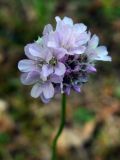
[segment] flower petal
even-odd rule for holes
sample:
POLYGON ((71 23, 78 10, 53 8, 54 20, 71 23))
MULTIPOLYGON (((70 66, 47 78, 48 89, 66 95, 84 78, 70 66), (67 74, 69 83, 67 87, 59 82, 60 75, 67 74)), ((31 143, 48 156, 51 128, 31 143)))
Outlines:
POLYGON ((80 46, 79 48, 75 48, 69 52, 70 55, 79 54, 77 55, 84 53, 86 48, 85 46, 80 46))
POLYGON ((46 62, 49 63, 50 60, 52 59, 53 55, 51 51, 49 49, 45 57, 46 62))
POLYGON ((80 93, 81 91, 80 86, 76 85, 74 85, 73 88, 76 92, 80 93))
POLYGON ((44 59, 44 53, 43 55, 44 51, 44 48, 42 47, 43 46, 37 43, 34 43, 30 45, 29 48, 29 53, 33 56, 38 57, 44 59))
POLYGON ((100 46, 95 49, 95 50, 98 56, 99 54, 100 56, 103 55, 108 55, 108 52, 106 47, 104 46, 100 46))
POLYGON ((40 83, 36 83, 32 88, 31 92, 31 96, 34 98, 38 98, 42 92, 43 90, 42 85, 40 83))
POLYGON ((54 95, 54 88, 52 84, 53 83, 45 83, 43 89, 43 94, 46 99, 49 99, 53 97, 54 95))
POLYGON ((86 32, 82 32, 84 33, 78 34, 78 36, 76 38, 76 45, 78 46, 83 45, 87 43, 89 39, 89 34, 86 32))
POLYGON ((109 56, 102 56, 94 58, 95 60, 106 61, 112 61, 112 58, 109 56))
POLYGON ((24 48, 25 55, 30 59, 32 60, 36 60, 37 58, 38 57, 34 57, 33 54, 32 56, 29 50, 29 47, 33 44, 27 44, 24 48))
POLYGON ((66 68, 64 64, 60 62, 58 62, 58 63, 55 67, 55 74, 59 76, 64 75, 64 74, 66 70, 66 68))
POLYGON ((45 104, 49 103, 51 99, 46 99, 42 93, 40 96, 40 97, 43 103, 47 103, 45 104))
POLYGON ((42 73, 44 77, 48 77, 49 75, 53 73, 53 67, 51 65, 47 64, 46 64, 44 65, 43 65, 42 69, 42 73))
POLYGON ((73 26, 73 20, 72 19, 68 17, 64 17, 63 20, 64 24, 66 24, 70 26, 73 26))
POLYGON ((95 72, 97 71, 95 67, 91 65, 88 65, 87 67, 87 71, 88 73, 95 72))
POLYGON ((33 60, 25 59, 24 60, 20 60, 18 64, 18 69, 22 72, 29 72, 33 70, 37 69, 35 65, 35 62, 33 60))
POLYGON ((94 59, 96 60, 107 61, 112 61, 112 58, 109 56, 107 56, 108 54, 107 48, 104 46, 100 46, 96 48, 95 51, 97 55, 96 56, 94 59))
POLYGON ((62 19, 58 16, 55 17, 56 22, 62 21, 60 20, 62 19))
POLYGON ((78 33, 81 33, 86 31, 87 27, 87 26, 82 23, 77 23, 79 24, 75 24, 73 27, 73 30, 78 33))
POLYGON ((67 55, 67 50, 63 48, 56 48, 58 49, 54 49, 54 55, 58 58, 56 59, 60 59, 64 57, 65 55, 66 53, 67 55))
POLYGON ((23 73, 20 78, 22 83, 25 85, 29 85, 33 84, 39 80, 40 78, 40 73, 36 71, 31 71, 33 72, 23 73))
POLYGON ((97 35, 93 35, 91 39, 88 43, 88 46, 93 49, 97 47, 99 42, 99 37, 97 35))
POLYGON ((43 31, 43 35, 49 34, 49 33, 53 31, 53 28, 51 24, 49 24, 45 26, 43 31))
POLYGON ((65 93, 69 96, 71 91, 71 87, 69 86, 67 86, 64 90, 65 93))
POLYGON ((63 81, 63 77, 62 76, 58 76, 54 74, 53 73, 50 77, 50 81, 57 84, 57 83, 61 83, 63 81))
POLYGON ((58 33, 56 32, 51 32, 53 33, 49 34, 47 45, 47 46, 51 48, 55 48, 59 47, 59 40, 58 33))

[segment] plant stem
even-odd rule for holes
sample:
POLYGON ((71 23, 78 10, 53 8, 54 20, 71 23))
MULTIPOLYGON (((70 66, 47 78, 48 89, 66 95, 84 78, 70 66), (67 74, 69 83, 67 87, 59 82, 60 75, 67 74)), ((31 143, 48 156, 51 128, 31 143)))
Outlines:
POLYGON ((64 94, 62 94, 61 109, 61 121, 59 129, 53 141, 52 150, 52 156, 51 160, 57 160, 57 143, 60 136, 63 130, 65 124, 66 114, 66 95, 64 94))

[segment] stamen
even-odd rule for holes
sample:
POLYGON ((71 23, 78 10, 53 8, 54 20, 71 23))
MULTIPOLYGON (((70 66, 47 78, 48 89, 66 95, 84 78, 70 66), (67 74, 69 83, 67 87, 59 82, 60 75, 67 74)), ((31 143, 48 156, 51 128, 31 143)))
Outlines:
POLYGON ((49 63, 54 66, 57 64, 57 60, 54 56, 50 61, 49 63))

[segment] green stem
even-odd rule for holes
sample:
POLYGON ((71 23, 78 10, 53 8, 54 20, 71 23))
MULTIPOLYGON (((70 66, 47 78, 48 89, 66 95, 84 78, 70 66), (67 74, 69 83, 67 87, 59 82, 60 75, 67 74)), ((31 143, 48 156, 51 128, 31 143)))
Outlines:
POLYGON ((60 136, 63 130, 65 124, 66 114, 66 95, 64 94, 62 94, 62 98, 61 109, 61 121, 59 129, 53 141, 52 150, 52 156, 51 160, 57 160, 57 150, 56 152, 57 148, 57 143, 60 136))

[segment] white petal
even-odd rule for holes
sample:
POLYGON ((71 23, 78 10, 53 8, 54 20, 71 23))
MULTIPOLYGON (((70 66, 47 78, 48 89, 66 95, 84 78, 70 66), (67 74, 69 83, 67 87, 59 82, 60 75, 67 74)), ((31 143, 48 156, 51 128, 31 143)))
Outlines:
POLYGON ((43 34, 44 35, 48 34, 53 31, 53 28, 51 24, 47 24, 49 25, 46 25, 44 29, 43 34))
POLYGON ((18 69, 22 72, 29 72, 36 69, 35 62, 33 60, 23 59, 25 60, 20 60, 18 64, 18 69))
POLYGON ((53 67, 51 65, 45 64, 47 65, 43 65, 42 70, 43 75, 44 77, 48 77, 49 75, 53 73, 53 67))
POLYGON ((88 43, 88 46, 93 49, 97 47, 99 42, 99 37, 97 35, 93 35, 91 39, 88 43))
POLYGON ((53 97, 54 95, 54 88, 52 84, 53 83, 46 83, 45 85, 44 83, 43 94, 46 99, 49 99, 53 97))
POLYGON ((58 62, 58 63, 55 67, 55 74, 59 76, 64 75, 64 74, 66 70, 66 68, 64 64, 60 62, 58 62))
POLYGON ((31 94, 31 96, 34 98, 38 98, 41 94, 43 90, 42 85, 38 83, 36 84, 32 87, 31 94))

